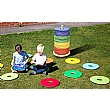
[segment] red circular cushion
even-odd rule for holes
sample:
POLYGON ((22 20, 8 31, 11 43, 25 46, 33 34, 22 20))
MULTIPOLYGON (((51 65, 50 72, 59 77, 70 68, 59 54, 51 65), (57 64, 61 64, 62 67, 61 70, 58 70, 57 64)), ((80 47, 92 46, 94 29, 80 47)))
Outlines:
POLYGON ((60 82, 56 79, 54 78, 45 78, 47 79, 43 79, 40 83, 42 86, 49 87, 54 87, 58 86, 60 82))

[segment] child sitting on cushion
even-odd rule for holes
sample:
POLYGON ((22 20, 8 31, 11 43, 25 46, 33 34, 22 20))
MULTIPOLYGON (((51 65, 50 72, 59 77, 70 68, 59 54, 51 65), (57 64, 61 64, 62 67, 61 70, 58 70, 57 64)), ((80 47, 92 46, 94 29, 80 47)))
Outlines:
POLYGON ((22 71, 22 68, 23 68, 23 71, 28 71, 28 68, 29 68, 29 64, 26 63, 28 62, 29 58, 27 54, 25 51, 22 51, 22 46, 20 44, 18 44, 15 47, 16 52, 13 53, 13 58, 11 62, 11 65, 12 65, 12 71, 14 73, 14 72, 22 71), (20 67, 20 66, 22 66, 20 67), (20 68, 21 68, 21 69, 20 68), (19 70, 20 69, 20 70, 19 70), (25 69, 25 70, 24 70, 25 69))
POLYGON ((43 53, 44 49, 44 46, 41 44, 40 43, 37 47, 37 52, 33 57, 31 63, 31 64, 35 64, 30 67, 30 68, 35 71, 29 73, 31 74, 28 75, 40 74, 38 73, 43 73, 47 75, 46 71, 48 68, 46 64, 46 59, 47 59, 45 54, 43 53))

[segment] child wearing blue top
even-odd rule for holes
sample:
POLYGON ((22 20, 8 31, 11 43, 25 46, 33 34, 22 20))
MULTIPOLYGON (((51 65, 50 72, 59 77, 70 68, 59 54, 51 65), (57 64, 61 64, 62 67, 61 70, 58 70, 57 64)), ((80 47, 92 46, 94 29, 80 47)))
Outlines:
POLYGON ((15 47, 16 52, 13 53, 13 57, 11 62, 12 68, 12 72, 23 71, 28 71, 29 65, 28 63, 27 65, 29 58, 26 52, 24 51, 22 51, 22 46, 19 44, 18 43, 15 47))

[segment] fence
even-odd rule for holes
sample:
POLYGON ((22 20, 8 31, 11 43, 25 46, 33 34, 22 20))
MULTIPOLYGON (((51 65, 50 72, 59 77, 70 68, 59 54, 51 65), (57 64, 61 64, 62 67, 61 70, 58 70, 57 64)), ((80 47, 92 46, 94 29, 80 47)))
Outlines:
MULTIPOLYGON (((53 23, 53 22, 0 22, 0 28, 10 28, 10 27, 18 27, 19 26, 20 27, 20 26, 29 26, 29 25, 36 25, 36 24, 50 24, 53 23)), ((54 22, 55 23, 55 22, 54 22)))

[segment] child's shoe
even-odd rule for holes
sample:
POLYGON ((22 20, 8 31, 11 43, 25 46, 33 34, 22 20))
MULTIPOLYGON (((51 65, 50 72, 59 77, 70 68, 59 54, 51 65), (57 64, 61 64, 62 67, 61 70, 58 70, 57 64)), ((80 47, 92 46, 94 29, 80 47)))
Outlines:
POLYGON ((30 75, 35 75, 37 73, 35 72, 30 72, 29 76, 30 75))
POLYGON ((29 69, 26 69, 26 71, 27 73, 29 69))
POLYGON ((43 74, 47 75, 47 71, 44 71, 43 74))
POLYGON ((43 74, 46 74, 46 71, 44 71, 43 74))
POLYGON ((12 73, 17 73, 17 71, 16 70, 12 70, 12 73))

